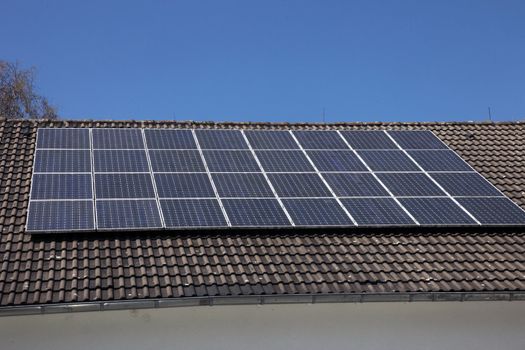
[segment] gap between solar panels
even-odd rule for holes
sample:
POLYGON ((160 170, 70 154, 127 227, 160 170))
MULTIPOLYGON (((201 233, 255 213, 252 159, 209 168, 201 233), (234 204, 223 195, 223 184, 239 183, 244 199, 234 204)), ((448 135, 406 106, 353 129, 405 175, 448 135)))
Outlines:
POLYGON ((359 227, 394 226, 504 226, 525 225, 525 212, 478 173, 429 130, 401 131, 384 130, 364 131, 336 130, 316 131, 290 130, 268 131, 250 130, 63 128, 42 128, 38 130, 26 230, 33 233, 84 231, 220 228, 359 227))

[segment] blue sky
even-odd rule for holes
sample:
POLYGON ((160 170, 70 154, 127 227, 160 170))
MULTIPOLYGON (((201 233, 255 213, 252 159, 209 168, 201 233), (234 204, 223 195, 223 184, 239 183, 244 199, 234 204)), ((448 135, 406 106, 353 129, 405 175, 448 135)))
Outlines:
POLYGON ((187 119, 200 120, 322 122, 324 108, 326 121, 416 121, 487 120, 487 107, 491 106, 494 120, 525 120, 525 1, 420 1, 271 1, 12 1, 0 0, 1 59, 17 61, 24 66, 35 66, 38 70, 37 84, 41 92, 49 98, 64 118, 99 119, 187 119))

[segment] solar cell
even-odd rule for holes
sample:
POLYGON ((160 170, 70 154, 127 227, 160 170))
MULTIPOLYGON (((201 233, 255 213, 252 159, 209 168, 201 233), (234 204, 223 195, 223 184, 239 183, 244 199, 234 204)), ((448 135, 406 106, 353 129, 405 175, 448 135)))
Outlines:
POLYGON ((94 166, 95 172, 149 172, 149 168, 145 150, 93 150, 94 166))
POLYGON ((81 201, 31 201, 29 207, 29 212, 27 226, 27 232, 36 232, 40 231, 45 232, 70 231, 83 230, 94 230, 93 205, 93 200, 85 200, 81 201))
POLYGON ((231 222, 232 226, 249 226, 253 227, 274 226, 291 226, 291 225, 283 210, 276 199, 226 199, 222 201, 226 212, 231 222))
POLYGON ((199 151, 195 150, 150 150, 149 152, 151 164, 153 172, 205 172, 206 170, 199 151))
POLYGON ((415 223, 405 211, 398 205, 394 199, 390 198, 345 198, 340 200, 359 225, 369 226, 382 225, 415 225, 415 223))
POLYGON ((96 200, 97 224, 98 229, 133 229, 156 228, 162 228, 162 225, 156 201, 154 200, 96 200))
POLYGON ((358 151, 358 153, 363 159, 368 166, 374 171, 418 171, 420 170, 414 162, 401 151, 394 151, 358 151))
POLYGON ((253 149, 299 149, 299 147, 291 135, 288 131, 263 131, 246 130, 244 133, 248 139, 253 149))
POLYGON ((261 171, 251 151, 233 151, 211 150, 204 150, 203 154, 210 172, 259 172, 261 171))
POLYGON ((160 129, 144 129, 148 150, 156 149, 197 149, 197 147, 191 130, 182 130, 160 129))
POLYGON ((181 174, 168 174, 164 173, 162 174, 155 174, 155 180, 157 187, 157 191, 159 198, 183 198, 192 197, 196 198, 203 197, 216 197, 212 186, 207 174, 203 173, 189 174, 185 173, 181 174))
POLYGON ((447 149, 448 147, 438 138, 430 131, 423 130, 425 131, 388 131, 388 133, 397 143, 401 148, 408 149, 447 149))
POLYGON ((91 174, 34 174, 32 179, 31 198, 33 200, 69 199, 92 199, 92 193, 91 174))
POLYGON ((459 198, 458 202, 475 217, 481 224, 496 225, 521 225, 525 224, 525 212, 510 200, 504 197, 498 197, 496 198, 459 198))
POLYGON ((195 132, 199 142, 201 149, 247 149, 249 148, 243 136, 239 130, 196 130, 195 132))
POLYGON ((220 197, 272 197, 274 196, 272 191, 266 180, 262 174, 254 173, 250 174, 232 173, 225 174, 223 173, 217 174, 211 174, 217 190, 220 197))
POLYGON ((314 173, 269 173, 268 177, 278 195, 281 197, 332 197, 332 196, 329 190, 318 175, 314 173))
POLYGON ((123 198, 155 198, 155 195, 150 174, 146 173, 147 174, 95 174, 95 184, 96 198, 108 198, 112 199, 123 198))
POLYGON ((342 151, 307 151, 307 153, 319 171, 367 171, 367 169, 363 162, 356 156, 354 152, 350 150, 346 151, 340 150, 342 151))
POLYGON ((36 150, 35 159, 35 166, 34 171, 38 173, 51 172, 65 172, 69 173, 74 172, 91 172, 91 156, 89 150, 36 150))
POLYGON ((365 196, 369 197, 384 196, 390 196, 384 188, 374 177, 371 173, 327 173, 329 174, 322 174, 336 195, 342 197, 360 197, 365 196))
POLYGON ((449 198, 400 198, 399 200, 404 207, 413 215, 420 224, 425 225, 474 225, 477 223, 449 198))
POLYGON ((161 200, 160 202, 165 222, 167 228, 188 227, 223 227, 227 226, 227 223, 217 200, 215 199, 176 199, 174 200, 161 200))
POLYGON ((409 155, 426 171, 473 171, 473 169, 464 161, 452 151, 442 150, 415 150, 413 151, 408 151, 409 155))
POLYGON ((293 133, 297 139, 304 149, 348 149, 348 147, 344 141, 337 132, 333 131, 294 131, 293 133))
POLYGON ((396 149, 398 148, 392 140, 388 136, 384 131, 341 131, 340 133, 351 146, 354 149, 396 149))
POLYGON ((296 226, 352 226, 353 222, 335 199, 283 199, 283 203, 296 226))
POLYGON ((427 176, 423 173, 381 173, 376 174, 386 187, 392 192, 394 196, 446 196, 446 194, 427 176))
POLYGON ((111 129, 92 129, 93 149, 143 149, 144 145, 142 137, 142 133, 140 129, 111 129))
POLYGON ((432 173, 431 176, 452 196, 503 196, 500 192, 480 175, 476 173, 432 173))
POLYGON ((302 151, 276 151, 256 151, 256 154, 265 172, 313 172, 315 171, 302 151))
POLYGON ((66 149, 90 149, 89 129, 58 129, 38 129, 37 134, 37 148, 50 148, 55 149, 59 148, 66 149))

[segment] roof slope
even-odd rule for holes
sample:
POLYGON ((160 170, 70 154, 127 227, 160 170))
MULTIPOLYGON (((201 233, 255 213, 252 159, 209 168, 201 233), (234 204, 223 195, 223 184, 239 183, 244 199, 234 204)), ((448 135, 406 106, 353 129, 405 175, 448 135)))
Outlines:
POLYGON ((481 228, 459 230, 418 228, 362 230, 358 229, 313 231, 278 234, 270 232, 195 232, 190 235, 165 232, 150 232, 121 234, 32 237, 24 232, 37 127, 255 128, 274 129, 286 127, 302 129, 338 128, 343 129, 428 129, 433 131, 481 173, 518 204, 525 208, 525 123, 362 123, 321 125, 313 124, 223 124, 180 122, 111 122, 21 121, 0 119, 0 306, 180 297, 291 294, 439 292, 525 291, 525 229, 512 230, 481 228))

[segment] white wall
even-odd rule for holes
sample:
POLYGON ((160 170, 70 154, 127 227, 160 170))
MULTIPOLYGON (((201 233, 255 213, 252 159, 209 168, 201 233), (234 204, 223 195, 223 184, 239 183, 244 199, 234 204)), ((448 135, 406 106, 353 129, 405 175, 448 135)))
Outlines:
POLYGON ((397 349, 408 350, 441 349, 502 349, 525 349, 525 302, 441 302, 338 304, 239 306, 212 306, 142 310, 92 312, 46 315, 0 317, 0 349, 55 349, 156 349, 300 349, 397 349))

